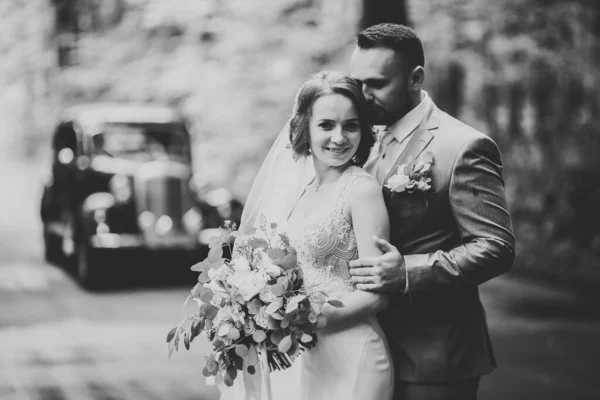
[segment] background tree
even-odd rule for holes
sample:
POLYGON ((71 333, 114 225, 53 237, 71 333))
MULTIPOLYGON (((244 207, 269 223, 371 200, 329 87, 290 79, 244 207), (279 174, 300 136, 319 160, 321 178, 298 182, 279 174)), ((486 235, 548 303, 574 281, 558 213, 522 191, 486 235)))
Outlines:
POLYGON ((396 23, 405 25, 409 25, 409 17, 405 0, 362 0, 363 12, 360 24, 361 29, 374 25, 387 22, 392 23, 396 23))

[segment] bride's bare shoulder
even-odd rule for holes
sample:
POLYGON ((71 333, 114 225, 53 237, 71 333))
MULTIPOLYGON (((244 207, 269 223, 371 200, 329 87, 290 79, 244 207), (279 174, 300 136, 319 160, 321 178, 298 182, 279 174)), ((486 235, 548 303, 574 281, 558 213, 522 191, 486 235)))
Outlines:
POLYGON ((381 186, 378 181, 365 171, 361 169, 362 172, 357 171, 357 176, 358 175, 350 188, 346 198, 351 205, 364 206, 372 201, 379 201, 383 196, 381 186))

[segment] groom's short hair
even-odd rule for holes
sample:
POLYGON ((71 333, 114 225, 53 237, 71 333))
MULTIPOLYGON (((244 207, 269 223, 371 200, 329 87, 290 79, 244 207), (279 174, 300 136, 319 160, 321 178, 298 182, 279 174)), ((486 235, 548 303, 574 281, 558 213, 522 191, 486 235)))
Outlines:
POLYGON ((417 66, 425 67, 425 63, 423 46, 421 41, 414 30, 406 26, 392 23, 384 23, 368 27, 357 35, 357 46, 361 49, 366 50, 376 48, 387 48, 393 50, 405 57, 409 61, 411 69, 417 66))

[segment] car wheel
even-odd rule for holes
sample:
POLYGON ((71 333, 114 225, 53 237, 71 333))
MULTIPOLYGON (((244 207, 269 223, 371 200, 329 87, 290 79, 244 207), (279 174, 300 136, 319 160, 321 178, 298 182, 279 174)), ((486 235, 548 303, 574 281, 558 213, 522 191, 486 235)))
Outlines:
POLYGON ((59 237, 48 232, 45 225, 43 230, 44 252, 44 257, 47 262, 54 264, 61 264, 63 256, 61 249, 61 241, 59 237))
POLYGON ((76 271, 77 279, 81 286, 87 289, 94 290, 105 288, 107 275, 104 269, 108 266, 102 265, 102 258, 103 255, 101 251, 90 246, 87 236, 84 236, 77 240, 76 251, 76 271))

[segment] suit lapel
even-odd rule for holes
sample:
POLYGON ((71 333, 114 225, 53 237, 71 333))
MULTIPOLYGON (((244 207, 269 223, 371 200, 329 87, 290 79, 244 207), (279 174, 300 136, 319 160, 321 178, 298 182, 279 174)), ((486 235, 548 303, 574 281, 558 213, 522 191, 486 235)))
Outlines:
POLYGON ((431 105, 426 116, 415 130, 411 138, 386 176, 383 182, 384 186, 387 183, 388 179, 396 173, 398 165, 407 164, 411 161, 416 159, 423 151, 433 138, 435 130, 439 127, 440 111, 431 100, 431 105))

